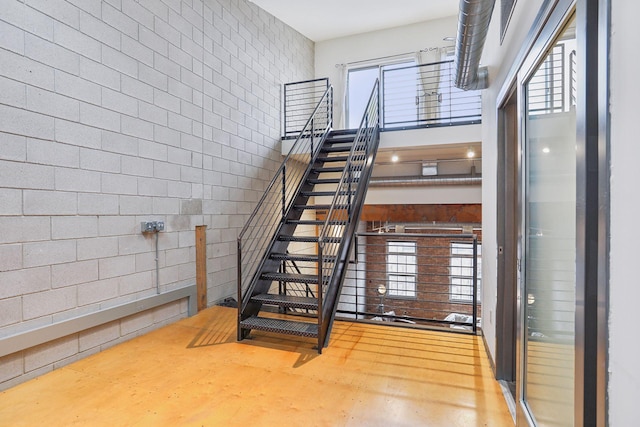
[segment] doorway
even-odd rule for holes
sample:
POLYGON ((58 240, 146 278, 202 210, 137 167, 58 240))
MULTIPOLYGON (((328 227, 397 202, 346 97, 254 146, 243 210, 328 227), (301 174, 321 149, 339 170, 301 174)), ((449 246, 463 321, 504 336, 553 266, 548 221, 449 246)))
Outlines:
POLYGON ((519 178, 520 166, 518 128, 518 105, 517 92, 515 86, 510 89, 507 99, 499 109, 498 114, 499 137, 498 142, 497 217, 498 270, 496 320, 496 378, 502 382, 509 391, 514 402, 516 401, 517 318, 518 276, 517 269, 519 254, 518 244, 519 240, 519 178))

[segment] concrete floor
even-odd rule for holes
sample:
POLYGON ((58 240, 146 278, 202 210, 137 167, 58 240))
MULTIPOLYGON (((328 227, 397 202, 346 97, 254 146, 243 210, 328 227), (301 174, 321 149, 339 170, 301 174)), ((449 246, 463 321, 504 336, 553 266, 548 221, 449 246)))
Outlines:
POLYGON ((255 332, 251 340, 236 343, 236 309, 212 307, 196 315, 107 350, 0 393, 0 426, 277 426, 494 426, 513 426, 499 383, 493 377, 481 338, 474 336, 336 321, 329 347, 319 356, 313 348, 314 340, 255 332))

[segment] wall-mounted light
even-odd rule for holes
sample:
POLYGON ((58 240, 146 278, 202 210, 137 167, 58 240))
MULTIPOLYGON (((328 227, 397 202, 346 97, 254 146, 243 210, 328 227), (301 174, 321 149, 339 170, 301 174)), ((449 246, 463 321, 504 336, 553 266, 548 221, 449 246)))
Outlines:
POLYGON ((474 158, 475 156, 475 152, 473 148, 471 147, 470 146, 467 150, 466 154, 467 158, 474 158))

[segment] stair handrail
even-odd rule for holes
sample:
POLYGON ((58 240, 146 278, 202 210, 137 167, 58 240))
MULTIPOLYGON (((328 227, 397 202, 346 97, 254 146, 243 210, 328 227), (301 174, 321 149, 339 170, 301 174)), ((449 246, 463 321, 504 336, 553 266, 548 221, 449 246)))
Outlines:
POLYGON ((379 80, 377 79, 374 85, 342 173, 337 189, 318 237, 318 346, 319 352, 326 344, 328 334, 335 312, 341 279, 338 273, 346 271, 347 259, 365 196, 379 142, 380 126, 379 80), (353 180, 357 175, 358 181, 354 189, 353 180))
POLYGON ((264 262, 268 247, 273 241, 278 226, 290 208, 304 180, 307 165, 313 162, 332 127, 333 115, 333 87, 329 86, 321 97, 312 113, 293 144, 289 152, 276 172, 238 236, 237 241, 237 270, 238 316, 240 317, 246 303, 243 299, 244 295, 249 292, 251 284, 256 282, 255 276, 264 262))

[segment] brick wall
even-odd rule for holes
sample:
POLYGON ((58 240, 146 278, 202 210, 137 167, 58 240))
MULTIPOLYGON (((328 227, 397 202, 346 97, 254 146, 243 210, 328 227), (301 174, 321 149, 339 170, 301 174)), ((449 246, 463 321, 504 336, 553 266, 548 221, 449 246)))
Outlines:
MULTIPOLYGON (((472 314, 472 304, 450 301, 450 243, 455 242, 472 242, 468 239, 445 237, 399 237, 392 234, 381 234, 373 236, 366 236, 366 249, 366 271, 365 306, 367 312, 379 313, 379 303, 384 302, 384 312, 395 311, 395 315, 442 320, 450 313, 472 314), (386 269, 387 265, 387 241, 411 241, 416 242, 417 250, 417 260, 416 297, 412 298, 392 296, 385 296, 382 300, 377 292, 378 284, 385 284, 388 290, 386 269)), ((460 234, 455 231, 428 230, 424 233, 435 234, 460 234)), ((480 306, 478 306, 478 317, 482 316, 480 306)), ((481 234, 477 240, 481 243, 481 234)))
MULTIPOLYGON (((2 0, 0 18, 0 335, 9 335, 155 293, 155 240, 139 233, 140 220, 165 220, 167 230, 159 235, 160 289, 164 291, 195 281, 194 227, 207 224, 208 299, 210 304, 235 293, 235 238, 279 162, 280 84, 313 77, 313 43, 246 0, 118 0, 96 1, 58 0, 2 0)), ((187 305, 182 301, 0 359, 0 387, 4 388, 185 315, 187 305)))

